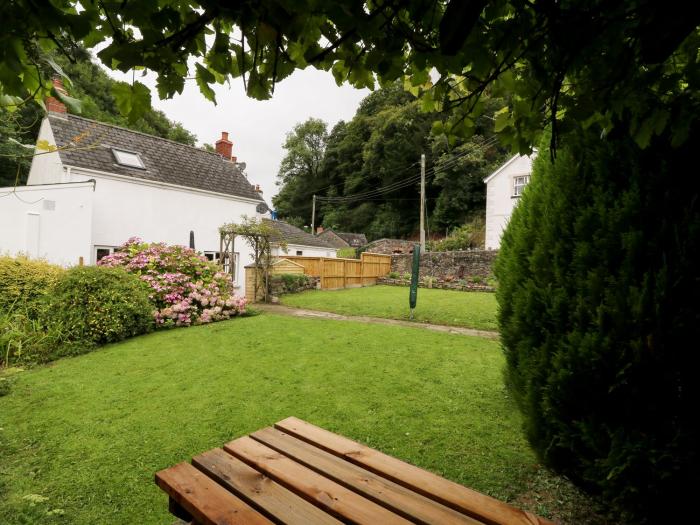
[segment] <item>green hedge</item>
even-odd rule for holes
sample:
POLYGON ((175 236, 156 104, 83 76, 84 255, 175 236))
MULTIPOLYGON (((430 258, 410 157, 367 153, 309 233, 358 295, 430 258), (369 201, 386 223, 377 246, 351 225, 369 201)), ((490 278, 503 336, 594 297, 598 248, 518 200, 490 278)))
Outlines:
POLYGON ((0 256, 0 311, 8 312, 18 307, 26 308, 35 306, 36 302, 47 295, 66 271, 62 268, 42 260, 35 260, 22 256, 16 257, 0 256))
POLYGON ((72 268, 65 273, 56 286, 48 302, 46 313, 46 323, 51 328, 59 327, 70 341, 83 341, 99 344, 118 341, 133 336, 148 332, 154 328, 153 305, 149 302, 148 287, 135 275, 131 274, 120 268, 89 266, 72 268))
POLYGON ((294 293, 299 291, 309 285, 310 281, 309 277, 304 274, 279 274, 271 276, 273 280, 278 279, 283 284, 283 293, 294 293))
POLYGON ((691 504, 700 478, 698 416, 700 396, 697 386, 700 282, 700 179, 696 171, 699 134, 692 135, 686 146, 676 149, 659 140, 642 152, 629 138, 583 134, 558 151, 553 165, 545 142, 534 166, 533 175, 503 237, 497 264, 500 335, 507 359, 507 381, 525 417, 527 436, 538 454, 548 464, 625 511, 634 522, 671 523, 691 504))

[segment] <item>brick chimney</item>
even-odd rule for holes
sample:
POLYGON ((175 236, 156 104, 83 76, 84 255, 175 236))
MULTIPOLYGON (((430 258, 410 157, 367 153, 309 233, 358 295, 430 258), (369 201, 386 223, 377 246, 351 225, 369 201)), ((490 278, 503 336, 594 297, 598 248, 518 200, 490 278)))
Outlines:
POLYGON ((260 194, 261 197, 263 193, 263 191, 259 184, 256 184, 254 189, 255 189, 256 192, 260 194))
POLYGON ((232 155, 232 150, 233 144, 228 138, 228 132, 222 132, 222 136, 215 144, 216 152, 226 160, 236 162, 237 159, 238 158, 232 155))
MULTIPOLYGON (((47 96, 45 101, 45 105, 48 113, 51 113, 63 115, 67 114, 67 107, 58 99, 52 96, 47 96)), ((55 90, 62 94, 67 95, 67 93, 60 78, 55 76, 52 80, 55 90)))
POLYGON ((318 226, 316 230, 317 230, 316 232, 317 234, 321 234, 325 231, 324 230, 323 226, 318 226))

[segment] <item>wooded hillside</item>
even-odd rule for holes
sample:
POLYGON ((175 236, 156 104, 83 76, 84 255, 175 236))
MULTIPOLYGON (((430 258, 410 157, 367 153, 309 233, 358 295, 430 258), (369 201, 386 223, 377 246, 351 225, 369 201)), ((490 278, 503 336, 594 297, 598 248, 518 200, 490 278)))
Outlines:
POLYGON ((505 104, 504 100, 485 96, 486 112, 477 120, 475 133, 469 140, 457 140, 450 144, 443 134, 435 135, 431 132, 434 122, 449 117, 443 114, 422 112, 419 101, 398 82, 371 94, 362 101, 353 119, 348 122, 339 122, 329 130, 325 122, 313 118, 298 125, 289 133, 284 146, 287 152, 278 175, 279 194, 272 200, 279 216, 300 226, 311 225, 312 195, 317 194, 316 224, 341 230, 365 233, 370 240, 383 237, 405 237, 417 232, 419 220, 420 170, 420 153, 426 153, 426 184, 428 227, 433 232, 444 232, 448 228, 454 228, 483 213, 485 205, 485 187, 482 180, 506 158, 506 150, 498 145, 493 133, 494 123, 490 116, 505 104))

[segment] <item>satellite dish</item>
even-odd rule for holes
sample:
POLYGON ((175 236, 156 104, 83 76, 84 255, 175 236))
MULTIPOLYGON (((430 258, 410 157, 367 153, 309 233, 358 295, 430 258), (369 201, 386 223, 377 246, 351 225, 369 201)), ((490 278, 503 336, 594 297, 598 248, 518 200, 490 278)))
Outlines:
POLYGON ((239 169, 240 167, 240 170, 245 170, 247 166, 246 162, 242 162, 238 163, 238 165, 239 169))
POLYGON ((256 212, 260 214, 263 214, 270 210, 267 204, 263 202, 264 203, 259 203, 256 208, 256 212))

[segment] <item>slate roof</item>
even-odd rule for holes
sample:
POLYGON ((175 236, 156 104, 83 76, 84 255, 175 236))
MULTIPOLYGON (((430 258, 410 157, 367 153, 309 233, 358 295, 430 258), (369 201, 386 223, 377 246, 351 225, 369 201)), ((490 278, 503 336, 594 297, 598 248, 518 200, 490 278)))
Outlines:
POLYGON ((56 143, 59 148, 75 143, 76 149, 59 150, 62 162, 67 165, 96 170, 151 181, 171 184, 263 201, 260 195, 249 182, 236 163, 225 160, 217 154, 169 140, 68 114, 64 116, 49 115, 49 119, 56 143), (117 163, 112 152, 112 148, 138 153, 146 169, 123 166, 117 163))
POLYGON ((263 218, 262 221, 272 227, 275 231, 271 238, 272 242, 286 242, 290 244, 336 249, 324 239, 312 235, 290 224, 283 221, 267 219, 263 218))
POLYGON ((358 247, 363 246, 367 244, 367 237, 363 234, 353 233, 337 232, 333 232, 345 241, 352 247, 358 247))
POLYGON ((327 229, 318 235, 318 236, 325 239, 328 243, 337 248, 352 247, 360 247, 368 243, 365 234, 349 233, 337 232, 331 229, 327 229))

